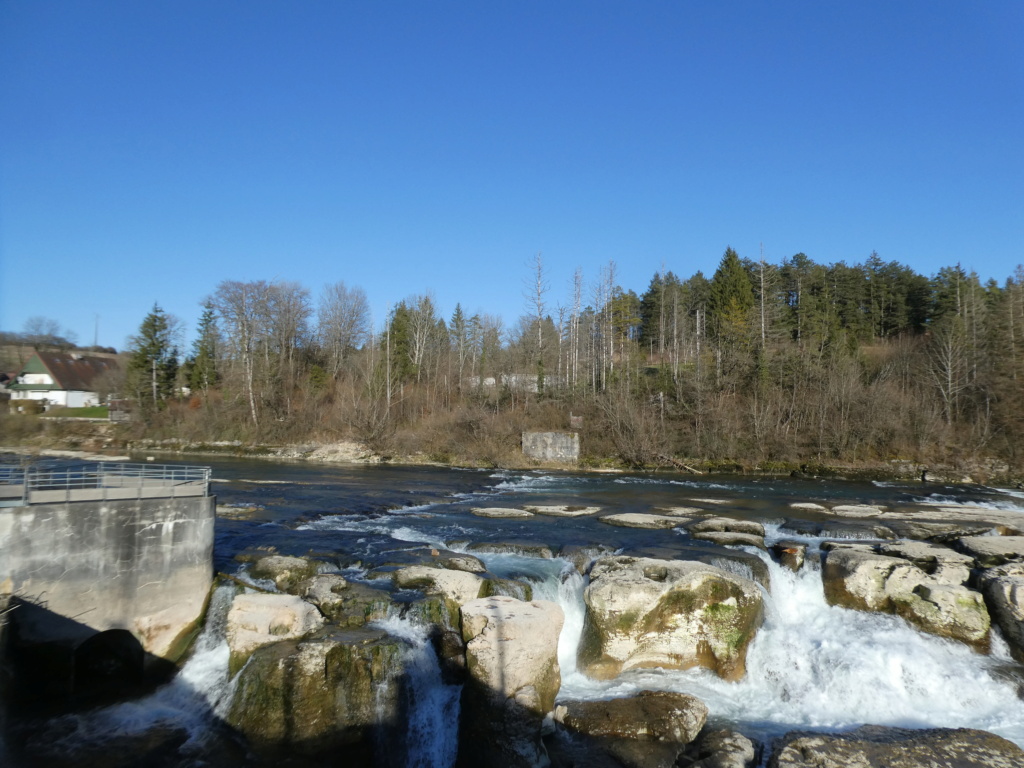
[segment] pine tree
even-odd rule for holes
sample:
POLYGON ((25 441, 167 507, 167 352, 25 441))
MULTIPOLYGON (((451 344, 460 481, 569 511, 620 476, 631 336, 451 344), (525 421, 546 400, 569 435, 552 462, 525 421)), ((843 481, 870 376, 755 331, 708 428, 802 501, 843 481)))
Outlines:
POLYGON ((187 362, 189 385, 193 391, 200 390, 204 393, 208 393, 210 387, 215 386, 219 378, 217 368, 217 352, 219 332, 216 323, 216 317, 212 304, 206 303, 197 328, 197 337, 193 344, 192 354, 187 362))
POLYGON ((143 412, 151 412, 163 407, 174 392, 174 385, 178 367, 178 350, 175 344, 177 321, 155 303, 153 309, 142 322, 138 335, 132 338, 127 373, 128 388, 135 396, 143 412))

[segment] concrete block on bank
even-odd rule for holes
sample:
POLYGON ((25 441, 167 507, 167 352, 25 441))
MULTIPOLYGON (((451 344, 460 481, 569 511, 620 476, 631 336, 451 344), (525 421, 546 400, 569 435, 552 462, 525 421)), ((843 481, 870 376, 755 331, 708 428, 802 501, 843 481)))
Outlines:
POLYGON ((579 462, 580 448, 579 434, 575 432, 523 432, 522 437, 522 449, 525 456, 542 461, 579 462))

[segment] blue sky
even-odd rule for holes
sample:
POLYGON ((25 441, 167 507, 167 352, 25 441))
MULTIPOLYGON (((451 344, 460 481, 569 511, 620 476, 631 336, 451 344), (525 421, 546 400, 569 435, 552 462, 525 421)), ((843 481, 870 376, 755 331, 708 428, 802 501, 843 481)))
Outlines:
POLYGON ((121 348, 155 301, 193 330, 201 300, 223 280, 297 280, 316 296, 325 284, 341 280, 366 290, 379 325, 390 303, 430 290, 447 317, 455 306, 502 315, 510 325, 526 310, 524 287, 533 255, 540 251, 549 272, 549 305, 568 304, 572 272, 580 266, 590 281, 613 259, 622 285, 641 293, 662 265, 685 277, 699 269, 710 275, 726 247, 776 262, 801 251, 820 262, 860 262, 873 251, 927 274, 958 262, 1002 283, 1024 258, 1024 3, 903 2, 296 2, 0 0, 0 329, 17 331, 33 315, 49 316, 90 344, 99 314, 99 342, 121 348))

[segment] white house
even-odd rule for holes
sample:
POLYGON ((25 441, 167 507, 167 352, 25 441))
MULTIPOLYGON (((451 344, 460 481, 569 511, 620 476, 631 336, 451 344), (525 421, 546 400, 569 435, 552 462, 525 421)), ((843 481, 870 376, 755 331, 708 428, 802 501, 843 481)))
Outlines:
POLYGON ((29 360, 8 387, 11 394, 11 409, 20 410, 19 403, 26 401, 41 401, 45 409, 51 406, 84 407, 100 404, 96 390, 95 381, 100 375, 115 368, 117 364, 116 359, 83 355, 75 353, 43 352, 37 351, 29 360))

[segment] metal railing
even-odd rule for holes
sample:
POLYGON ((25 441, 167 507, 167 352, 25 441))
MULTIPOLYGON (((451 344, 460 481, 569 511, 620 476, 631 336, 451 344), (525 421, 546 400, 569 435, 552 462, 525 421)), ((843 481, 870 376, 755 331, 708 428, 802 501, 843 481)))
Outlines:
POLYGON ((31 504, 152 498, 168 498, 209 495, 211 470, 207 467, 99 462, 95 463, 43 468, 0 466, 0 506, 21 506, 31 504))

